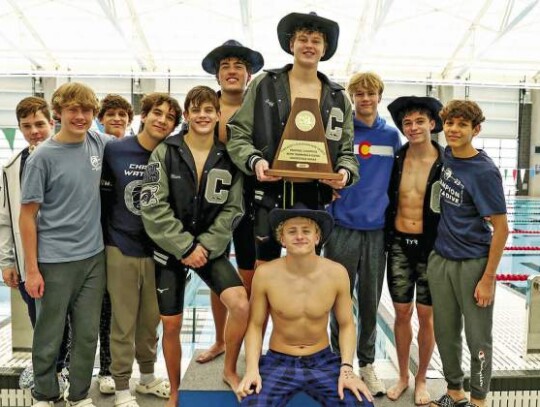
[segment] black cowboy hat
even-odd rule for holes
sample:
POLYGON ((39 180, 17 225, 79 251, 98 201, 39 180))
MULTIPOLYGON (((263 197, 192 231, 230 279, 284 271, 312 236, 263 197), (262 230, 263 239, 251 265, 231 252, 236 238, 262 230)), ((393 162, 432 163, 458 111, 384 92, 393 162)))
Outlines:
POLYGON ((314 210, 306 208, 303 204, 298 204, 290 209, 281 209, 277 208, 272 210, 269 214, 269 221, 272 228, 275 231, 280 224, 285 221, 292 218, 301 217, 310 219, 314 221, 319 225, 321 232, 320 240, 319 244, 323 244, 329 236, 334 226, 334 221, 332 216, 327 212, 323 210, 314 210))
POLYGON ((319 16, 313 11, 308 14, 300 13, 291 13, 282 18, 278 24, 277 29, 279 43, 284 51, 291 54, 290 45, 290 40, 296 29, 301 28, 307 28, 322 32, 325 36, 327 45, 325 53, 321 59, 323 61, 330 59, 334 54, 337 48, 339 35, 339 26, 336 22, 319 16))
POLYGON ((403 133, 402 124, 400 119, 400 113, 404 110, 417 107, 424 108, 430 111, 435 122, 435 126, 431 133, 439 133, 443 128, 442 118, 438 115, 443 106, 440 101, 432 97, 403 96, 396 99, 388 105, 388 109, 397 128, 403 133))
POLYGON ((220 46, 211 51, 202 61, 202 66, 205 71, 211 74, 217 74, 219 63, 222 59, 230 57, 236 57, 244 60, 250 63, 251 67, 251 73, 256 73, 264 66, 264 59, 262 54, 247 47, 245 47, 239 42, 235 40, 228 40, 220 46))

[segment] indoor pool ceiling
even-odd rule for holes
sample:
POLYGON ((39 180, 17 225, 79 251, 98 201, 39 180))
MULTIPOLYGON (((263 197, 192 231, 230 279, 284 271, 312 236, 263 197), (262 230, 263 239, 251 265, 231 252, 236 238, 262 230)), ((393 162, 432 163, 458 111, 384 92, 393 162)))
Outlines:
POLYGON ((540 87, 540 0, 327 0, 321 1, 281 0, 0 0, 0 75, 69 75, 198 77, 205 74, 200 67, 201 60, 211 49, 232 37, 264 53, 267 68, 280 66, 292 59, 279 48, 275 27, 282 16, 293 11, 305 12, 314 11, 339 23, 341 31, 338 49, 334 57, 320 65, 321 70, 339 80, 345 80, 353 71, 370 69, 378 72, 387 80, 405 81, 462 82, 514 86, 524 82, 531 87, 540 87))

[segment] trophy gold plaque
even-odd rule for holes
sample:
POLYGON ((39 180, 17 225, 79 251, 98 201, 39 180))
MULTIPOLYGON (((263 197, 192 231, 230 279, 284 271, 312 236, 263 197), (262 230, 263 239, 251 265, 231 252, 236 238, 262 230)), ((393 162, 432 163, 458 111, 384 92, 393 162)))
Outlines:
POLYGON ((317 99, 303 98, 296 98, 293 105, 271 167, 265 174, 282 177, 287 180, 302 181, 313 179, 328 179, 337 180, 342 179, 342 174, 334 173, 318 103, 317 99))

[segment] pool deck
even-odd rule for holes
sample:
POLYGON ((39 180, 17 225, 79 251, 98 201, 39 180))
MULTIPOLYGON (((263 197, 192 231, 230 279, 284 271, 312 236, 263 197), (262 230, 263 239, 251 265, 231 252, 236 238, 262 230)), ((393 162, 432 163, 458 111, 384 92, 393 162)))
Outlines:
MULTIPOLYGON (((539 407, 540 391, 540 354, 525 357, 523 353, 523 345, 525 330, 525 298, 499 283, 496 295, 494 334, 495 341, 494 376, 490 398, 492 407, 539 407)), ((182 389, 199 387, 211 391, 227 391, 220 378, 222 358, 213 363, 204 366, 194 363, 192 358, 195 353, 207 346, 213 338, 213 329, 211 317, 208 309, 204 307, 196 310, 197 316, 195 334, 197 344, 191 343, 192 333, 192 310, 187 310, 182 336, 184 354, 182 359, 184 376, 182 389), (199 379, 206 376, 206 381, 199 379)), ((11 325, 7 319, 0 326, 0 406, 31 406, 31 399, 29 391, 17 390, 18 373, 30 363, 30 354, 26 352, 11 353, 11 325)), ((387 340, 387 353, 389 359, 376 361, 377 369, 386 384, 390 385, 397 376, 395 365, 396 356, 393 346, 393 336, 390 331, 387 340)), ((435 351, 431 363, 429 374, 429 387, 433 397, 439 395, 445 388, 441 373, 442 369, 439 354, 435 351)), ((384 289, 379 312, 381 323, 385 331, 391 328, 394 316, 392 304, 387 290, 384 289)), ((398 402, 392 402, 385 397, 376 399, 375 406, 412 406, 412 382, 410 387, 398 402)), ((98 406, 108 407, 113 405, 113 396, 100 396, 97 386, 97 381, 93 380, 90 394, 98 406)), ((137 395, 138 402, 143 407, 164 406, 163 401, 149 396, 137 395)), ((414 339, 410 370, 414 373, 418 354, 416 341, 414 339)), ((158 374, 165 375, 164 361, 161 355, 156 366, 158 374)), ((470 357, 464 345, 464 369, 468 369, 470 357)), ((416 321, 412 329, 417 332, 418 327, 416 321)), ((134 368, 134 378, 138 369, 134 368)))

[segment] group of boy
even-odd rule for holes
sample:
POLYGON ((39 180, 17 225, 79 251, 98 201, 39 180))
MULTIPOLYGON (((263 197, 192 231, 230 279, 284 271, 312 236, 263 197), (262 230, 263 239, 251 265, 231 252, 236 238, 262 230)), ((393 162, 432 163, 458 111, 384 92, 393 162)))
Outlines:
MULTIPOLYGON (((415 290, 419 321, 420 364, 415 379, 414 403, 421 405, 430 403, 425 376, 436 338, 449 391, 431 404, 439 406, 483 406, 489 389, 494 277, 507 234, 504 198, 499 171, 485 154, 473 148, 471 139, 479 133, 483 113, 473 101, 453 101, 445 108, 432 97, 401 97, 388 105, 393 121, 409 142, 402 147, 398 133, 377 114, 385 84, 373 73, 354 74, 347 89, 354 111, 343 88, 318 71, 318 62, 331 58, 337 48, 339 25, 315 14, 290 13, 278 23, 278 39, 284 51, 293 55, 293 64, 261 74, 246 87, 252 75, 265 64, 261 54, 231 40, 207 54, 202 68, 216 76, 221 92, 200 85, 187 92, 184 108, 185 127, 169 138, 180 121, 183 112, 175 98, 157 92, 144 97, 141 106, 142 129, 137 136, 121 138, 133 117, 131 106, 119 96, 107 96, 100 111, 93 90, 77 82, 61 85, 53 95, 52 106, 61 123, 60 130, 31 154, 23 151, 19 175, 22 179, 20 233, 13 233, 19 273, 26 269, 25 288, 30 297, 38 299, 33 358, 36 407, 48 406, 60 396, 55 366, 68 314, 73 331, 67 406, 93 406, 88 394, 100 320, 102 301, 106 283, 112 307, 110 372, 100 372, 100 391, 115 394, 115 406, 134 407, 138 405, 128 386, 135 358, 141 374, 135 390, 165 398, 169 407, 177 405, 181 352, 179 336, 182 324, 184 286, 187 270, 194 269, 213 291, 212 307, 216 323, 216 343, 197 360, 203 364, 225 352, 224 379, 246 406, 280 405, 302 390, 324 405, 372 405, 372 397, 387 392, 374 369, 377 309, 380 299, 388 250, 388 284, 396 312, 395 331, 400 377, 386 394, 396 401, 409 385, 409 350, 412 339, 411 320, 415 290), (295 182, 267 174, 295 99, 300 97, 318 100, 331 160, 340 178, 295 182), (472 358, 470 402, 463 392, 460 339, 463 317, 472 358), (170 382, 154 376, 159 317, 163 323, 163 349, 170 382), (245 334, 247 373, 241 381, 235 365, 245 334), (273 323, 269 352, 261 357, 262 340, 268 315, 273 323), (96 112, 107 133, 120 138, 117 142, 89 129, 96 112), (228 260, 232 231, 237 231, 234 241, 240 274, 228 260), (358 336, 353 323, 351 295, 356 291, 358 302, 358 336), (430 137, 443 129, 449 146, 445 151, 430 137), (355 347, 364 383, 352 370, 355 347), (482 334, 471 335, 472 327, 482 326, 482 334), (492 183, 492 188, 480 187, 480 180, 492 183), (331 342, 325 329, 330 318, 331 342), (325 242, 324 259, 317 255, 325 242), (280 259, 282 246, 288 253, 280 259)), ((53 126, 47 109, 35 109, 17 116, 21 130, 31 145, 49 137, 37 127, 53 126), (42 118, 33 131, 25 132, 26 121, 42 118)), ((14 287, 21 281, 11 263, 2 261, 3 279, 14 287)), ((14 226, 17 222, 17 208, 7 217, 14 226)))

